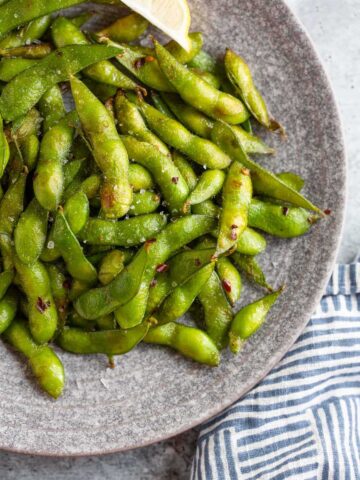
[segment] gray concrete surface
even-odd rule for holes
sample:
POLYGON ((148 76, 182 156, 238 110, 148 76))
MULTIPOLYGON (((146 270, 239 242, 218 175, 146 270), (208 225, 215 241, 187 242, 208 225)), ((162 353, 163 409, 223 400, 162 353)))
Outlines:
MULTIPOLYGON (((360 181, 360 136, 359 132, 360 110, 360 38, 358 33, 360 25, 360 0, 286 0, 289 5, 302 21, 314 42, 332 82, 342 116, 348 156, 348 207, 343 239, 339 253, 339 261, 346 262, 351 261, 360 248, 360 223, 359 219, 360 203, 359 187, 360 181)), ((4 452, 0 453, 0 478, 4 480, 71 480, 75 479, 98 480, 147 480, 154 479, 163 480, 188 479, 196 438, 196 431, 190 431, 172 440, 164 442, 139 450, 106 456, 74 459, 52 459, 18 455, 4 452)))

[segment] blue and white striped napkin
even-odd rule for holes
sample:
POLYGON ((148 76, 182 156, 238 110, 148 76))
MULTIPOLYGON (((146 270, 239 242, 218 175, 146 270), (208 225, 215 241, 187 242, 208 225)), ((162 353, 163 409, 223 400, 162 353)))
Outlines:
POLYGON ((192 480, 284 480, 360 480, 360 258, 355 263, 348 265, 337 265, 318 308, 304 332, 278 366, 255 388, 242 399, 220 415, 202 426, 192 469, 192 480))

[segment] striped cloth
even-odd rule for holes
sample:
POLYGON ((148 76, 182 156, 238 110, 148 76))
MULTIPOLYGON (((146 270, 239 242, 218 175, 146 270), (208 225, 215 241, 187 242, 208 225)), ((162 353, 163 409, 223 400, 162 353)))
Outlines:
POLYGON ((279 365, 255 388, 240 401, 202 427, 192 468, 192 480, 284 480, 360 480, 360 258, 355 263, 336 267, 319 306, 304 332, 279 365))

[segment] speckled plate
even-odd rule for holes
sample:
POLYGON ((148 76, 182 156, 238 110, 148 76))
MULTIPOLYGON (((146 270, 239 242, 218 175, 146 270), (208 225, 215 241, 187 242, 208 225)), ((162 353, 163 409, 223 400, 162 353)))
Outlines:
MULTIPOLYGON (((201 367, 165 349, 143 345, 118 360, 116 370, 108 370, 103 356, 83 357, 60 353, 67 373, 66 389, 62 398, 55 402, 41 393, 33 382, 23 362, 6 345, 0 344, 0 448, 42 455, 73 455, 100 454, 138 447, 167 438, 201 423, 233 403, 264 377, 282 357, 300 334, 318 302, 334 263, 342 226, 345 197, 345 161, 340 122, 331 90, 317 55, 302 28, 281 0, 191 0, 193 29, 204 31, 206 48, 213 53, 221 53, 227 45, 240 52, 250 63, 258 85, 265 95, 273 113, 286 127, 289 136, 286 144, 272 134, 266 139, 278 148, 277 157, 259 160, 276 171, 294 170, 306 178, 306 193, 318 206, 332 209, 332 215, 314 227, 306 237, 289 241, 269 240, 269 247, 260 260, 271 282, 275 285, 286 283, 288 288, 273 310, 265 326, 251 339, 238 358, 224 352, 221 366, 216 369, 201 367)), ((242 301, 247 302, 263 293, 246 288, 242 301)))

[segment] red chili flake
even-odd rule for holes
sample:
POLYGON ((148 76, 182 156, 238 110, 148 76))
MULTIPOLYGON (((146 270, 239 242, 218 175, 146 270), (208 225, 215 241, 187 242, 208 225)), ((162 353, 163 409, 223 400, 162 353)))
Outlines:
POLYGON ((236 225, 232 225, 231 228, 231 238, 232 240, 236 240, 238 236, 237 233, 238 226, 236 225))
POLYGON ((201 266, 202 263, 201 263, 200 259, 196 258, 194 261, 196 266, 198 267, 201 266))
POLYGON ((64 280, 63 284, 63 288, 68 289, 70 289, 72 285, 71 279, 68 279, 64 280))
POLYGON ((324 212, 325 215, 330 215, 332 212, 332 210, 330 209, 325 209, 324 212))
POLYGON ((148 252, 151 245, 156 242, 156 239, 154 238, 152 239, 150 239, 146 240, 145 245, 144 243, 144 247, 146 251, 147 252, 148 252))
POLYGON ((289 208, 285 206, 284 208, 283 206, 282 212, 284 216, 287 216, 289 212, 289 208))
POLYGON ((177 184, 179 180, 179 177, 172 177, 172 183, 177 184))
POLYGON ((169 268, 167 264, 163 263, 164 264, 161 264, 156 267, 156 271, 159 273, 162 273, 168 270, 168 268, 169 268))
POLYGON ((144 57, 140 57, 142 58, 138 58, 134 63, 134 68, 136 69, 140 69, 143 65, 144 67, 145 61, 146 63, 146 58, 144 57))
POLYGON ((145 62, 148 63, 155 61, 155 58, 153 56, 149 55, 145 57, 145 62))
POLYGON ((250 171, 249 169, 244 167, 244 168, 241 169, 241 173, 246 176, 249 176, 250 175, 250 171))
POLYGON ((150 288, 151 286, 152 288, 156 286, 158 282, 157 281, 155 278, 153 279, 152 280, 150 284, 150 288))
POLYGON ((36 307, 37 309, 40 313, 44 313, 50 306, 50 301, 43 302, 45 301, 40 297, 39 296, 36 303, 36 307))
POLYGON ((223 287, 227 293, 230 293, 232 289, 230 282, 228 282, 228 281, 224 279, 222 282, 223 287))

